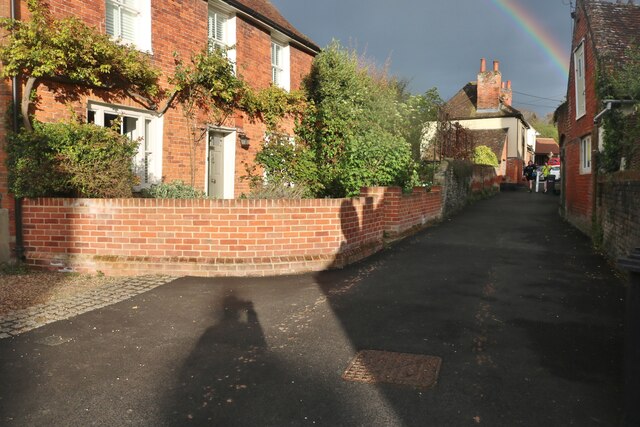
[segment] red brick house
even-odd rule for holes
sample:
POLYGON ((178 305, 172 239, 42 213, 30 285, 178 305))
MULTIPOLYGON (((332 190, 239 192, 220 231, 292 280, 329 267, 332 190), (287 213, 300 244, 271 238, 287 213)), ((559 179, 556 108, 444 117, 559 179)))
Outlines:
POLYGON ((480 70, 477 76, 477 81, 468 83, 447 102, 444 109, 449 121, 458 123, 469 130, 474 139, 474 146, 485 145, 492 149, 499 161, 498 175, 501 175, 507 184, 515 185, 521 181, 523 164, 528 158, 528 147, 533 145, 533 140, 535 133, 520 111, 511 106, 512 100, 511 80, 503 83, 498 61, 494 61, 492 70, 486 70, 486 60, 482 58, 480 70))
POLYGON ((572 39, 572 51, 567 91, 567 100, 556 112, 556 119, 558 127, 562 161, 563 213, 570 222, 590 235, 596 220, 598 175, 597 154, 602 148, 602 134, 599 120, 608 108, 620 108, 615 102, 608 105, 603 100, 598 98, 597 80, 600 73, 606 73, 608 68, 624 59, 627 48, 633 43, 640 42, 640 6, 631 3, 611 2, 588 0, 578 0, 572 16, 574 20, 574 27, 572 39))
MULTIPOLYGON (((184 58, 203 49, 208 41, 231 48, 228 54, 238 74, 254 88, 263 88, 273 84, 289 90, 298 89, 304 76, 309 72, 314 57, 320 50, 318 46, 291 25, 268 0, 101 0, 47 0, 54 17, 77 16, 87 24, 137 46, 139 50, 150 55, 153 65, 162 70, 161 82, 166 88, 167 78, 174 70, 173 52, 177 52, 184 58)), ((186 122, 178 107, 169 109, 164 115, 142 109, 129 99, 109 99, 98 92, 91 92, 72 105, 77 115, 99 125, 107 125, 116 117, 122 117, 122 132, 142 141, 138 157, 148 166, 139 172, 142 188, 163 180, 169 181, 180 179, 188 183, 190 176, 190 146, 186 122)), ((252 164, 265 135, 265 126, 260 123, 250 123, 239 113, 222 126, 209 128, 207 142, 200 145, 196 154, 195 185, 214 197, 228 199, 235 198, 248 190, 248 183, 240 177, 245 174, 245 164, 252 164)), ((38 87, 39 105, 34 118, 44 122, 56 121, 69 117, 68 107, 56 101, 49 86, 44 82, 38 87)), ((0 5, 0 17, 29 18, 25 0, 7 0, 0 5)), ((0 193, 4 196, 1 207, 10 209, 10 216, 14 218, 13 201, 8 196, 8 183, 5 161, 6 155, 0 148, 0 193)), ((0 86, 0 107, 4 114, 12 103, 13 81, 1 81, 0 86)), ((0 139, 4 140, 8 129, 4 120, 0 122, 0 139)), ((293 132, 293 123, 289 121, 282 125, 287 132, 293 132)), ((23 89, 17 86, 15 96, 23 89)), ((15 234, 12 219, 11 235, 15 234)))

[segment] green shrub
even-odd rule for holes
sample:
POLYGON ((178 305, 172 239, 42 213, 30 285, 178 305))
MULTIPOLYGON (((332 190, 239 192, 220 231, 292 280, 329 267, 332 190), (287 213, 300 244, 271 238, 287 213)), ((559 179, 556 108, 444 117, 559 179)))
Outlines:
POLYGON ((9 179, 11 190, 17 197, 38 197, 65 196, 99 198, 130 197, 132 186, 138 182, 131 169, 132 159, 137 150, 138 142, 133 141, 111 129, 74 121, 63 123, 35 123, 33 132, 25 131, 9 136, 7 148, 8 155, 9 179))
POLYGON ((475 164, 483 165, 487 165, 495 167, 499 166, 498 160, 494 152, 488 147, 484 145, 480 145, 474 148, 474 154, 474 160, 473 160, 475 164))
POLYGON ((334 42, 315 57, 310 74, 305 78, 304 85, 309 105, 296 130, 299 137, 314 154, 319 185, 316 191, 317 196, 341 197, 359 194, 361 185, 393 185, 410 186, 415 176, 410 144, 405 139, 407 120, 401 98, 401 84, 365 62, 353 52, 334 42))
POLYGON ((254 186, 249 194, 243 195, 243 198, 250 199, 300 199, 309 197, 309 190, 302 185, 296 185, 286 184, 279 182, 268 182, 261 185, 254 186))
POLYGON ((204 199, 209 197, 205 193, 189 185, 185 184, 179 180, 175 180, 168 183, 163 183, 156 185, 152 185, 149 190, 144 190, 142 194, 146 197, 161 199, 204 199))
POLYGON ((340 181, 344 194, 349 197, 358 196, 361 188, 367 186, 400 186, 407 189, 419 184, 413 164, 410 145, 403 139, 382 131, 371 130, 356 138, 352 142, 347 148, 347 152, 342 161, 341 168, 343 172, 340 181))
POLYGON ((72 190, 68 182, 68 178, 63 172, 59 164, 56 151, 52 146, 49 137, 36 129, 32 132, 11 133, 7 137, 7 160, 9 184, 11 192, 18 197, 62 196, 71 194, 72 190))
POLYGON ((286 186, 293 183, 299 189, 303 189, 307 192, 298 197, 312 197, 319 189, 319 184, 317 178, 317 166, 315 162, 314 153, 303 144, 299 142, 294 142, 284 135, 271 135, 256 156, 256 163, 262 167, 264 174, 256 172, 255 168, 248 171, 248 177, 251 182, 252 189, 262 193, 265 180, 276 188, 286 186))

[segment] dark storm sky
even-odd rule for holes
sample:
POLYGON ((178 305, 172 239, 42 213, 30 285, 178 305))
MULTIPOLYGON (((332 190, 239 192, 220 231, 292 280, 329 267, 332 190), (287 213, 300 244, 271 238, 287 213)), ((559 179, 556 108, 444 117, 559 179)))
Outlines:
POLYGON ((527 32, 523 24, 499 6, 499 0, 328 0, 318 1, 302 0, 270 0, 293 25, 323 47, 334 39, 365 54, 381 66, 389 59, 391 74, 410 81, 410 90, 414 93, 421 93, 432 87, 437 87, 442 97, 447 99, 468 82, 476 80, 480 58, 486 57, 489 68, 494 59, 499 60, 503 80, 512 80, 515 108, 536 111, 540 116, 550 112, 565 98, 567 77, 538 37, 543 33, 557 44, 567 63, 570 54, 571 22, 569 0, 501 0, 506 5, 512 4, 525 11, 528 18, 539 31, 537 36, 527 32))

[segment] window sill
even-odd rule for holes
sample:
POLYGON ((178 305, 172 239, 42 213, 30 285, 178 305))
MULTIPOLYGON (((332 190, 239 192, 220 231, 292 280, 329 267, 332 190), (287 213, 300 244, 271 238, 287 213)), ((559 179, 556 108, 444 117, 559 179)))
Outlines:
POLYGON ((114 42, 123 46, 127 46, 131 47, 135 49, 141 53, 146 54, 150 56, 153 56, 153 51, 151 46, 141 46, 138 44, 134 42, 128 42, 118 37, 118 38, 111 36, 111 40, 114 42))

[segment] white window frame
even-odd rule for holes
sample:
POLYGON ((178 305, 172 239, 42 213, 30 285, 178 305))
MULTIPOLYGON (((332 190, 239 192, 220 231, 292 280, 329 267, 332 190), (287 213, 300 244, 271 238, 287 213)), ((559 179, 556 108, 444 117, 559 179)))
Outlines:
POLYGON ((135 34, 133 38, 123 38, 121 27, 122 26, 121 17, 119 21, 115 20, 113 30, 110 32, 105 20, 105 27, 107 34, 111 35, 116 40, 121 43, 134 45, 140 51, 152 53, 151 26, 151 0, 133 0, 136 5, 125 4, 125 0, 105 0, 105 19, 109 9, 109 4, 113 5, 117 11, 127 10, 136 13, 134 28, 135 26, 135 34))
POLYGON ((129 137, 134 140, 140 140, 138 151, 132 160, 132 168, 140 180, 139 185, 135 186, 133 190, 138 191, 143 188, 147 188, 162 181, 162 141, 163 117, 148 111, 90 101, 88 105, 88 111, 93 113, 93 123, 100 126, 105 126, 105 114, 113 115, 130 118, 136 120, 136 129, 129 137))
POLYGON ((591 137, 592 136, 588 135, 580 139, 580 174, 591 174, 591 149, 592 151, 591 142, 591 137))
POLYGON ((272 84, 288 91, 290 90, 290 47, 288 43, 283 43, 282 41, 272 38, 271 43, 271 66, 272 84), (278 51, 280 55, 274 55, 278 51))
POLYGON ((576 120, 586 114, 586 86, 585 63, 585 50, 584 48, 585 44, 582 40, 574 52, 574 67, 575 89, 576 113, 576 120))
POLYGON ((226 50, 226 54, 227 58, 234 67, 234 74, 236 70, 237 53, 235 48, 236 42, 236 16, 232 13, 215 6, 210 1, 208 12, 208 20, 207 24, 208 30, 208 39, 211 47, 219 47, 226 50), (222 30, 223 34, 221 39, 212 34, 211 27, 212 17, 217 26, 218 22, 218 17, 224 18, 223 26, 222 30))

